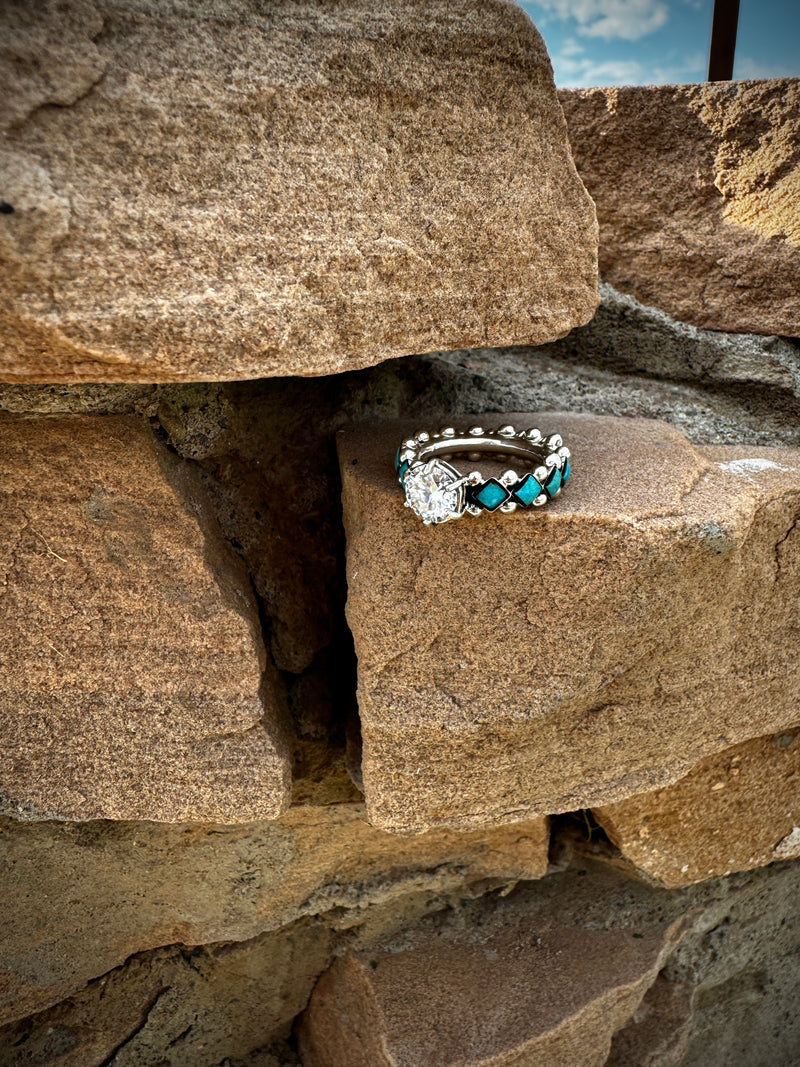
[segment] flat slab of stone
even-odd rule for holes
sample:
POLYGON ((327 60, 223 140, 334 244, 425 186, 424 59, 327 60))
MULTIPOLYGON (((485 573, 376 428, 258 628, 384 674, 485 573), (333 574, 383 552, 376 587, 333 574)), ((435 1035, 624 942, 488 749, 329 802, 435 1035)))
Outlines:
MULTIPOLYGON (((439 825, 472 826, 608 804, 675 782, 701 759, 739 742, 796 724, 800 661, 795 609, 800 583, 800 450, 749 447, 693 448, 679 432, 659 421, 583 415, 508 413, 479 420, 485 429, 506 424, 562 434, 573 454, 573 478, 558 498, 542 509, 469 517, 427 528, 404 504, 391 462, 399 442, 421 428, 405 422, 365 425, 340 435, 344 517, 348 541, 348 618, 357 651, 365 794, 370 821, 402 833, 439 825)), ((456 468, 490 470, 490 463, 454 458, 456 468)), ((430 426, 473 424, 471 418, 451 416, 430 426)))
POLYGON ((244 568, 219 534, 200 486, 153 436, 147 423, 132 417, 30 419, 8 416, 0 422, 0 790, 5 811, 24 818, 191 820, 237 822, 276 817, 288 804, 290 777, 288 749, 278 724, 275 678, 268 673, 256 606, 244 568))
MULTIPOLYGON (((644 306, 632 296, 620 292, 607 283, 600 282, 602 302, 590 323, 573 331, 560 341, 533 351, 532 356, 568 357, 572 362, 593 365, 611 373, 636 371, 641 390, 665 388, 668 381, 699 382, 707 390, 713 390, 716 403, 724 406, 727 398, 720 386, 745 387, 741 394, 745 401, 752 398, 753 392, 772 393, 772 410, 780 408, 775 402, 782 393, 800 396, 800 352, 796 343, 779 337, 708 330, 678 320, 655 307, 644 306)), ((763 410, 753 408, 753 421, 760 418, 762 443, 794 443, 791 432, 767 437, 763 410)), ((611 412, 597 406, 608 398, 592 397, 592 409, 606 414, 611 412)), ((690 427, 695 434, 707 434, 708 430, 697 420, 690 427)), ((673 425, 681 426, 680 413, 672 408, 673 425)), ((739 420, 739 431, 743 440, 748 428, 739 420)))
POLYGON ((634 796, 614 805, 593 809, 593 814, 623 854, 641 870, 668 886, 680 886, 782 860, 800 857, 800 730, 792 729, 742 743, 701 761, 679 782, 660 790, 634 796))
POLYGON ((686 322, 713 329, 796 336, 800 328, 800 78, 646 87, 616 87, 560 91, 559 96, 567 118, 572 149, 580 174, 596 204, 600 228, 600 267, 602 276, 619 289, 686 322))
POLYGON ((4 954, 0 971, 0 1023, 23 1018, 77 993, 88 982, 123 964, 131 955, 177 943, 193 945, 248 940, 306 917, 336 911, 338 927, 355 926, 384 909, 398 925, 413 919, 420 900, 475 895, 490 888, 542 877, 548 865, 549 826, 545 819, 469 832, 442 830, 412 837, 383 833, 367 823, 362 804, 298 805, 274 821, 225 826, 202 824, 165 825, 150 822, 26 823, 0 818, 0 849, 4 864, 3 893, 16 904, 0 913, 0 938, 4 954))
POLYGON ((0 381, 151 382, 320 374, 376 364, 393 356, 475 345, 540 344, 590 319, 596 306, 596 222, 593 205, 575 171, 545 47, 530 19, 515 3, 477 0, 344 0, 335 4, 269 5, 243 0, 232 17, 226 0, 209 0, 183 7, 147 0, 71 1, 66 7, 20 6, 4 26, 1 195, 14 212, 0 214, 0 246, 6 263, 0 319, 0 381))
POLYGON ((338 959, 317 984, 299 1030, 301 1053, 307 1067, 531 1067, 600 1067, 606 1062, 613 1034, 632 1016, 681 934, 681 921, 651 892, 607 871, 604 878, 577 880, 558 875, 468 912, 466 923, 430 925, 390 952, 350 952, 338 959), (597 906, 601 900, 610 907, 599 920, 597 906))
POLYGON ((53 1008, 0 1028, 0 1063, 16 1066, 25 1063, 54 1067, 96 1067, 111 1063, 123 1067, 163 1064, 193 1066, 236 1062, 266 1067, 282 1067, 287 1061, 283 1056, 273 1058, 265 1047, 288 1037, 294 1016, 305 1007, 316 977, 331 961, 331 929, 318 921, 306 920, 243 942, 196 946, 176 945, 136 955, 53 1008))

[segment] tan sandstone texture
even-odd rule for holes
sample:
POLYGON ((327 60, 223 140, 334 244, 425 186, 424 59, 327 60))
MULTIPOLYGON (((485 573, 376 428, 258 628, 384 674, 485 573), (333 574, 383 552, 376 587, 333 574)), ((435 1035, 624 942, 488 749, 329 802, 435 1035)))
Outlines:
POLYGON ((50 1010, 0 1028, 0 1067, 136 1067, 221 1067, 234 1064, 249 1067, 285 1067, 286 1061, 255 1051, 289 1036, 294 1016, 305 1007, 317 975, 329 964, 332 937, 330 927, 318 920, 304 920, 242 943, 189 946, 176 945, 133 957, 50 1010))
POLYGON ((295 807, 277 820, 232 826, 199 824, 165 825, 148 822, 28 823, 0 819, 3 893, 15 906, 0 913, 0 942, 3 946, 0 974, 0 1023, 19 1019, 77 993, 86 983, 121 965, 132 954, 177 943, 192 945, 247 940, 302 918, 337 911, 340 928, 366 923, 373 914, 388 910, 398 922, 413 916, 413 897, 425 901, 450 894, 466 897, 517 881, 541 878, 547 869, 549 833, 546 819, 470 832, 442 830, 412 837, 384 833, 368 825, 361 803, 295 807))
POLYGON ((602 1067, 609 1053, 613 1033, 629 1020, 681 936, 682 922, 674 902, 661 901, 654 893, 606 870, 593 879, 571 880, 561 874, 517 891, 508 898, 483 900, 465 914, 461 923, 430 923, 385 952, 348 952, 318 982, 300 1027, 300 1046, 306 1067, 523 1067, 602 1067))
POLYGON ((786 730, 774 735, 753 739, 702 760, 687 776, 669 787, 629 798, 617 804, 593 809, 593 814, 625 856, 640 869, 668 886, 684 885, 725 874, 800 856, 800 743, 797 730, 786 730))
POLYGON ((278 722, 275 680, 267 668, 257 611, 245 570, 219 535, 202 490, 139 419, 125 417, 32 419, 8 416, 0 421, 0 574, 0 793, 6 810, 24 818, 195 820, 238 822, 277 816, 289 802, 289 751, 278 722))
MULTIPOLYGON (((800 583, 800 450, 751 447, 693 448, 678 431, 656 420, 568 414, 508 414, 480 419, 483 427, 511 424, 561 432, 573 453, 573 476, 564 492, 546 508, 479 516, 427 528, 404 504, 391 461, 398 443, 419 427, 406 422, 365 425, 340 435, 344 517, 348 541, 348 615, 358 658, 358 695, 363 737, 363 777, 369 819, 384 828, 408 832, 439 825, 472 826, 614 803, 683 778, 697 761, 739 742, 796 724, 800 653, 796 606, 800 583)), ((470 417, 450 417, 450 425, 469 427, 470 417)), ((469 471, 476 462, 456 456, 456 466, 469 471)), ((489 460, 476 464, 488 475, 489 460)))
POLYGON ((682 985, 668 981, 663 975, 659 975, 626 1025, 614 1035, 609 1056, 602 1067, 680 1067, 688 1047, 692 1023, 693 993, 690 984, 682 985))
POLYGON ((194 381, 319 374, 375 364, 398 355, 474 345, 546 342, 589 320, 598 302, 595 210, 575 171, 544 43, 525 12, 508 0, 337 0, 327 3, 203 0, 195 4, 142 0, 79 0, 32 6, 19 1, 4 10, 1 195, 14 212, 0 214, 0 261, 3 265, 0 379, 8 381, 194 381))
POLYGON ((561 91, 559 95, 567 119, 572 150, 580 174, 596 204, 600 228, 600 267, 603 277, 618 288, 687 322, 714 329, 795 336, 800 334, 800 78, 659 87, 619 87, 561 91))

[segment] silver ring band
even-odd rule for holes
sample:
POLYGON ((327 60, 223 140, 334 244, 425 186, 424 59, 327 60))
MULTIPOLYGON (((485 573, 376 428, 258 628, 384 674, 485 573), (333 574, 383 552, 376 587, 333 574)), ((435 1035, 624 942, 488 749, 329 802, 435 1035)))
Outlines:
POLYGON ((405 506, 410 507, 427 524, 438 524, 458 518, 465 514, 478 515, 485 511, 509 513, 520 507, 539 507, 556 497, 571 476, 570 451, 558 433, 544 438, 537 428, 518 432, 507 424, 496 431, 475 426, 462 433, 449 426, 436 433, 421 431, 402 443, 395 456, 395 469, 406 494, 405 506), (525 460, 533 469, 521 475, 511 468, 498 477, 485 479, 478 469, 463 476, 447 459, 458 453, 466 453, 471 460, 483 453, 511 455, 525 460))

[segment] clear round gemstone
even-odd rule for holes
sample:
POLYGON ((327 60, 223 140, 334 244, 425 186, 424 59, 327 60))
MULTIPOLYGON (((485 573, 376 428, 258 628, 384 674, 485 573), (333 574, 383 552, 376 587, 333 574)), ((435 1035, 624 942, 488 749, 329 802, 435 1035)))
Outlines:
POLYGON ((451 488, 454 482, 458 481, 458 475, 454 470, 435 460, 428 471, 423 464, 413 468, 406 473, 404 483, 408 502, 417 515, 425 521, 437 523, 445 521, 452 513, 460 511, 460 487, 451 488))

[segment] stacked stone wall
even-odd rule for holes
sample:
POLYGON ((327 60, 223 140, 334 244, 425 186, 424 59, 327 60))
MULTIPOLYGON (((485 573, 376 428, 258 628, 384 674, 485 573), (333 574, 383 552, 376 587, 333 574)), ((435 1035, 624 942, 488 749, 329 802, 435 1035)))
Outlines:
POLYGON ((180 4, 75 2, 8 9, 0 229, 3 274, 0 408, 0 1063, 4 1067, 726 1067, 795 1064, 800 1056, 800 627, 800 318, 797 307, 796 81, 556 94, 544 44, 522 11, 509 3, 180 4), (573 453, 570 484, 547 506, 426 526, 406 507, 392 464, 398 443, 421 430, 506 424, 561 433, 573 453), (664 205, 666 172, 682 194, 673 214, 664 205))

